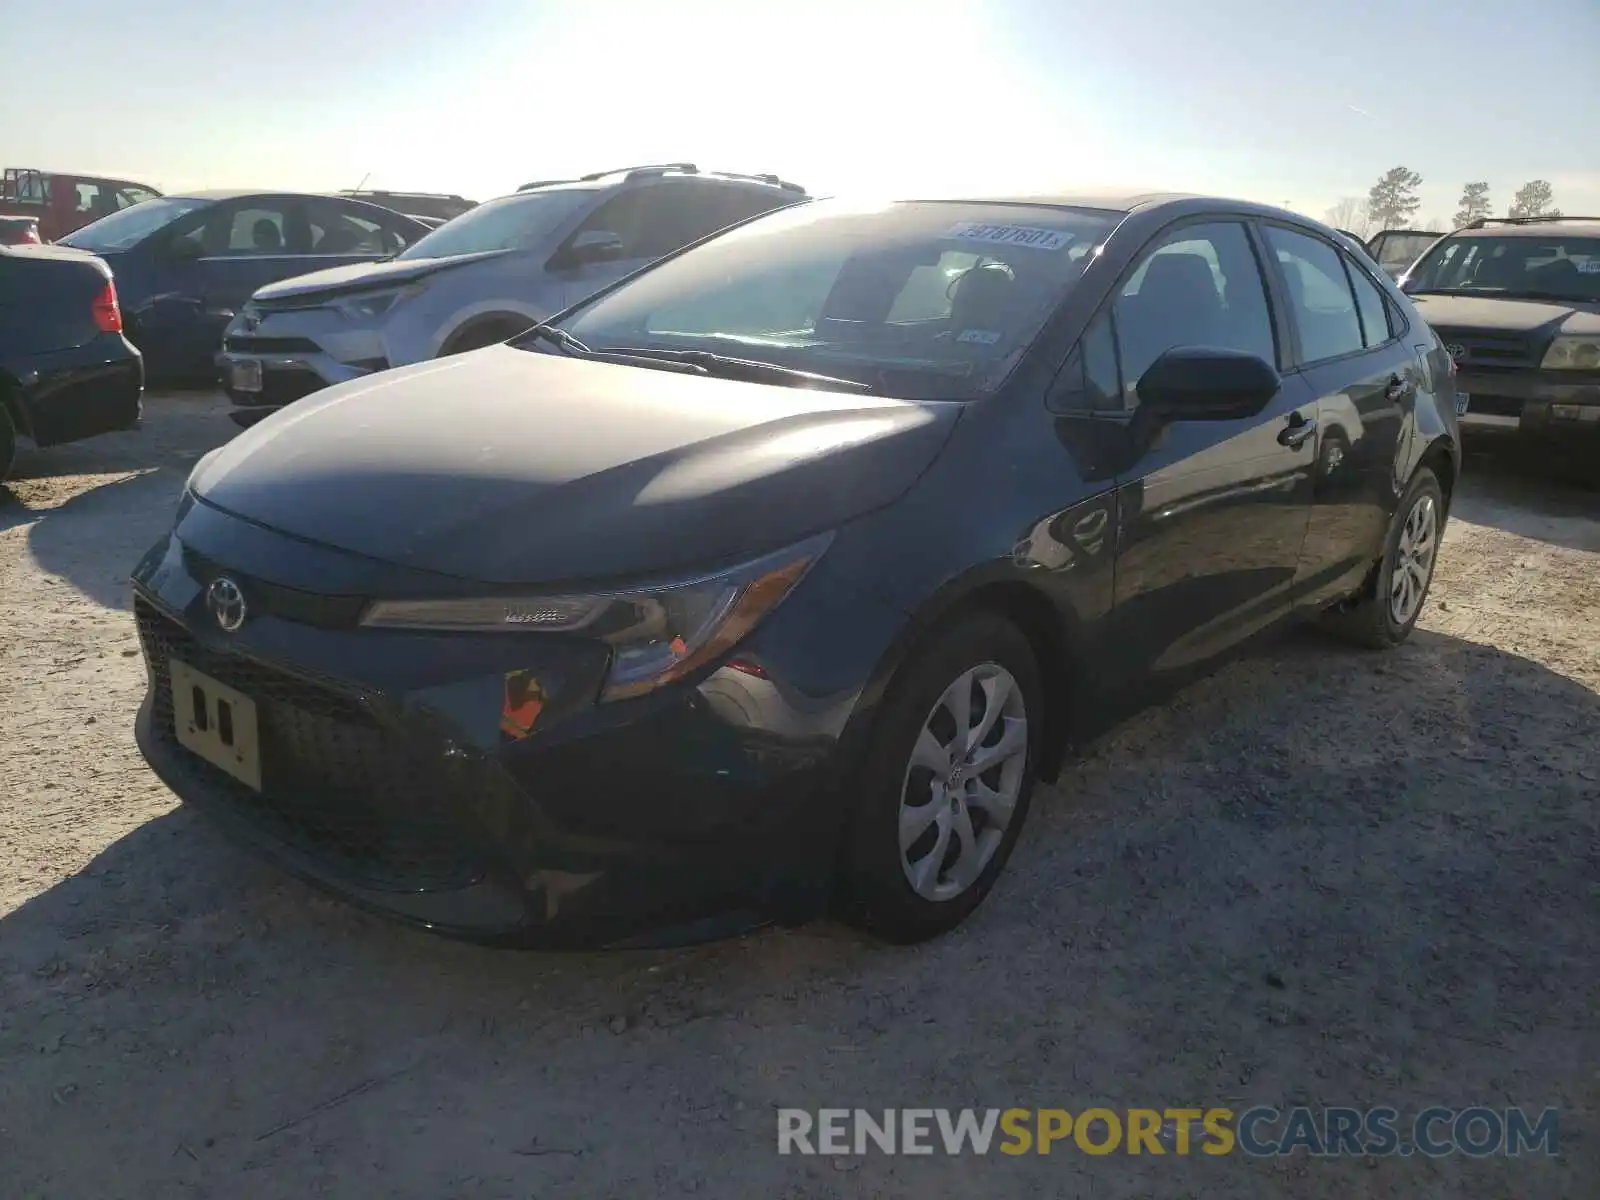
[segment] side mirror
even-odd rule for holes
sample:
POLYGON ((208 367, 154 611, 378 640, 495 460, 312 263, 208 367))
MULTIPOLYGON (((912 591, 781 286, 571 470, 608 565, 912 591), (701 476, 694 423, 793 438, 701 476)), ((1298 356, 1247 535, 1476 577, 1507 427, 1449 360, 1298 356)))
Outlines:
POLYGON ((590 230, 577 235, 562 257, 568 265, 577 266, 620 259, 624 256, 625 246, 621 236, 612 231, 600 230, 590 230))
POLYGON ((204 256, 204 249, 198 241, 188 236, 175 239, 168 243, 165 255, 170 261, 179 262, 193 262, 204 256))
POLYGON ((1281 388, 1281 378, 1275 368, 1259 356, 1241 351, 1211 347, 1192 346, 1171 348, 1155 360, 1138 382, 1136 390, 1142 406, 1154 416, 1170 420, 1231 420, 1247 418, 1260 412, 1281 388))

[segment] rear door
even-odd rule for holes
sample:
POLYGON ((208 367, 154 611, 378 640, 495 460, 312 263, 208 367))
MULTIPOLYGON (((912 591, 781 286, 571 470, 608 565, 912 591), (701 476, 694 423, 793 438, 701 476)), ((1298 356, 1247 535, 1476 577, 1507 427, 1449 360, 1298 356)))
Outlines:
POLYGON ((1287 377, 1278 395, 1255 417, 1228 421, 1180 420, 1158 426, 1140 418, 1137 381, 1158 356, 1176 346, 1212 346, 1246 351, 1278 364, 1283 333, 1269 302, 1260 248, 1245 221, 1209 217, 1168 228, 1137 261, 1107 314, 1119 364, 1123 408, 1129 419, 1128 463, 1117 471, 1118 555, 1115 574, 1116 632, 1110 651, 1118 675, 1131 680, 1185 669, 1220 653, 1288 613, 1310 511, 1316 401, 1297 377, 1287 377))
POLYGON ((1269 223, 1262 227, 1291 326, 1293 359, 1296 371, 1317 398, 1317 454, 1312 512, 1297 584, 1305 607, 1321 606, 1355 589, 1380 553, 1396 491, 1394 474, 1402 432, 1409 427, 1420 380, 1421 365, 1409 342, 1403 321, 1356 258, 1306 229, 1269 223))
POLYGON ((304 267, 307 272, 335 266, 384 261, 404 249, 421 235, 414 222, 378 208, 327 197, 307 197, 304 202, 310 258, 314 260, 304 267))

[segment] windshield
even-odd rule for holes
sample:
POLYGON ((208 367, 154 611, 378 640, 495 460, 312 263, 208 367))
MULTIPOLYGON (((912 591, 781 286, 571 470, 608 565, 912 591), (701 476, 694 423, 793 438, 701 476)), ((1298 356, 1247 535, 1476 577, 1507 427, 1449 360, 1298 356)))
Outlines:
POLYGON ((96 252, 127 249, 185 214, 207 206, 214 202, 206 199, 189 197, 162 197, 144 201, 97 220, 59 239, 61 244, 96 252))
POLYGON ((415 243, 397 257, 405 260, 448 257, 489 251, 528 248, 545 241, 574 213, 595 195, 580 188, 513 195, 486 202, 447 222, 415 243))
POLYGON ((1497 294, 1600 303, 1600 237, 1532 237, 1524 235, 1455 237, 1439 245, 1411 270, 1405 289, 1410 293, 1453 292, 1468 294, 1497 294))
POLYGON ((706 350, 854 381, 876 392, 911 398, 967 399, 990 389, 1002 379, 1060 300, 1080 277, 1090 254, 1123 214, 1114 212, 1021 205, 921 202, 863 208, 823 200, 765 216, 666 262, 583 307, 566 325, 569 332, 591 348, 628 347, 662 350, 706 350))

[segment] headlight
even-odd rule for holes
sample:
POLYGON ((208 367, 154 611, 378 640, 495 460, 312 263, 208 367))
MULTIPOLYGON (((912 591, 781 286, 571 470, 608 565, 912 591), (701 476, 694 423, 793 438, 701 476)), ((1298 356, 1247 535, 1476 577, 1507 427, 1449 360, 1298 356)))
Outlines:
POLYGON ((1587 337, 1565 336, 1555 338, 1544 356, 1541 366, 1546 369, 1600 370, 1600 337, 1587 337))
POLYGON ((512 594, 464 599, 375 601, 364 614, 362 624, 373 627, 518 634, 555 633, 574 634, 606 642, 614 649, 602 701, 641 695, 686 676, 725 653, 741 640, 794 588, 832 540, 830 532, 717 574, 634 589, 580 594, 512 594))
POLYGON ((383 315, 401 300, 415 295, 425 290, 425 283, 417 283, 406 287, 362 294, 334 301, 330 305, 348 318, 355 320, 369 320, 383 315))

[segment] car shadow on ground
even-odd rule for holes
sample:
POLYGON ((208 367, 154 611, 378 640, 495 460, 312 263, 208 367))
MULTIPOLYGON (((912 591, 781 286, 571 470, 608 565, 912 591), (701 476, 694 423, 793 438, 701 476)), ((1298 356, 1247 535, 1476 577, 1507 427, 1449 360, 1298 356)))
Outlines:
POLYGON ((69 584, 99 604, 114 608, 128 608, 127 576, 143 552, 167 529, 184 483, 200 456, 239 432, 226 418, 225 408, 213 395, 157 397, 147 404, 146 428, 24 453, 9 480, 0 487, 0 533, 26 525, 30 553, 43 571, 69 584))
POLYGON ((28 526, 29 551, 42 572, 64 581, 101 606, 116 609, 130 608, 129 574, 143 552, 170 526, 173 510, 181 493, 188 469, 180 466, 146 467, 77 493, 59 505, 28 503, 27 480, 21 480, 13 496, 22 495, 22 501, 0 509, 0 532, 19 526, 28 526))
POLYGON ((1551 463, 1551 449, 1526 442, 1507 432, 1471 430, 1464 432, 1464 468, 1460 490, 1452 505, 1451 517, 1571 549, 1600 554, 1600 451, 1586 476, 1566 462, 1551 463))
MULTIPOLYGON (((605 1178, 615 1194, 772 1194, 773 1106, 1034 1105, 1311 1104, 1518 1104, 1577 1108, 1593 1082, 1577 1048, 1600 1004, 1592 947, 1600 930, 1600 846, 1593 800, 1600 789, 1600 695, 1528 658, 1422 631, 1395 655, 1353 652, 1308 633, 1235 663, 1096 743, 1040 798, 1011 869, 990 901, 956 934, 917 949, 883 948, 823 924, 679 951, 555 955, 486 950, 433 938, 348 909, 249 857, 184 808, 148 822, 0 922, 0 981, 9 999, 0 1037, 0 1141, 19 1186, 51 1194, 156 1194, 271 1177, 275 1195, 304 1194, 332 1162, 351 1193, 453 1195, 469 1175, 487 1196, 605 1178)), ((1562 1163, 1400 1159, 1384 1166, 1403 1192, 1487 1197, 1538 1170, 1583 1178, 1596 1148, 1577 1142, 1562 1163)), ((1018 1185, 1044 1186, 1149 1164, 1082 1157, 1014 1162, 1018 1185)), ((860 1162, 852 1191, 915 1195, 911 1171, 952 1172, 961 1165, 876 1158, 860 1162)), ((1222 1162, 1231 1196, 1280 1195, 1288 1177, 1222 1162)))

